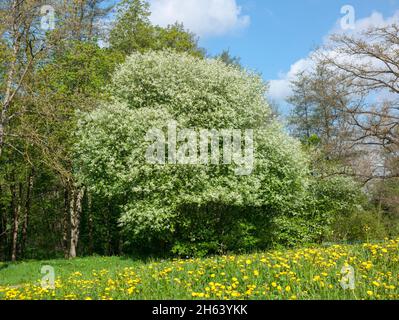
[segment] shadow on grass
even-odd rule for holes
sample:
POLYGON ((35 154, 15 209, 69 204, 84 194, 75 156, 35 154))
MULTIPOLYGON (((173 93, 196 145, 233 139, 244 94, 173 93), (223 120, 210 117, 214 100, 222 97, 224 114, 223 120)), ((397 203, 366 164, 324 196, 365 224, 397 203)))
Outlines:
POLYGON ((9 263, 4 263, 0 264, 0 270, 7 269, 9 267, 9 263))

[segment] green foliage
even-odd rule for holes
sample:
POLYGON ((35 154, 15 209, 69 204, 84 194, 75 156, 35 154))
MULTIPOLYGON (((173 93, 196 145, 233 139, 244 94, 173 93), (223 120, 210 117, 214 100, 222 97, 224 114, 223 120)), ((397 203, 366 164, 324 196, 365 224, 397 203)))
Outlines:
MULTIPOLYGON (((9 238, 12 231, 13 208, 19 203, 20 211, 18 240, 20 249, 19 255, 28 258, 43 258, 63 256, 61 244, 63 227, 68 221, 64 222, 64 212, 70 207, 64 196, 68 181, 72 180, 70 148, 75 138, 76 118, 75 114, 77 110, 91 110, 101 98, 105 99, 102 88, 106 85, 116 64, 122 61, 123 57, 120 53, 98 47, 96 44, 73 41, 63 43, 63 50, 58 50, 53 53, 52 60, 42 64, 33 74, 34 78, 30 89, 36 93, 31 99, 16 100, 18 104, 25 103, 26 111, 12 121, 12 133, 21 139, 13 138, 10 142, 16 149, 7 148, 0 160, 0 193, 1 233, 6 232, 9 238), (27 202, 27 180, 29 172, 34 172, 33 190, 31 190, 29 208, 27 202), (26 244, 22 233, 25 211, 29 215, 26 239, 26 244), (12 186, 16 186, 23 191, 18 193, 14 201, 9 191, 12 186)), ((113 239, 118 222, 114 218, 112 227, 108 221, 99 221, 103 212, 99 210, 94 218, 96 224, 95 231, 101 227, 108 226, 113 239)), ((103 244, 110 239, 99 232, 97 247, 100 253, 108 252, 103 244)), ((4 236, 0 245, 1 254, 8 255, 7 245, 11 242, 4 236)), ((82 247, 89 243, 85 237, 89 230, 82 228, 82 247)), ((82 218, 82 224, 85 228, 87 210, 82 218)), ((84 248, 85 253, 90 251, 84 248)))
POLYGON ((329 178, 315 179, 311 187, 311 192, 314 196, 316 200, 315 208, 320 212, 321 212, 325 215, 324 219, 333 218, 339 215, 346 215, 354 211, 359 208, 362 201, 363 196, 361 192, 360 185, 351 178, 345 177, 336 176, 329 178))
POLYGON ((134 51, 140 51, 151 48, 153 27, 150 23, 149 18, 150 14, 149 9, 149 4, 144 0, 123 0, 118 6, 118 14, 116 23, 110 34, 110 42, 111 46, 125 53, 130 53, 134 51))
MULTIPOLYGON (((54 62, 43 66, 39 71, 37 76, 40 80, 38 90, 46 90, 52 94, 51 98, 67 100, 74 99, 69 103, 76 104, 76 100, 93 97, 100 100, 103 87, 107 84, 116 65, 122 62, 124 58, 123 54, 105 48, 101 48, 95 43, 87 43, 75 41, 71 41, 64 45, 64 50, 56 52, 54 56, 54 62)), ((85 104, 80 101, 81 106, 85 104)))
POLYGON ((39 95, 35 102, 37 112, 27 116, 25 120, 24 127, 42 139, 36 139, 32 142, 37 144, 43 152, 45 157, 49 157, 48 161, 52 166, 66 174, 69 173, 70 159, 70 147, 74 140, 74 131, 76 127, 76 111, 81 110, 92 110, 100 100, 108 98, 103 94, 103 87, 107 84, 116 65, 124 60, 120 53, 106 49, 100 48, 97 44, 72 41, 64 44, 64 50, 55 53, 53 63, 46 64, 38 70, 35 90, 39 95), (44 140, 46 144, 40 142, 44 140), (43 113, 46 117, 42 117, 43 113))
MULTIPOLYGON (((394 221, 389 221, 388 219, 378 212, 360 210, 347 215, 337 216, 332 227, 332 235, 328 238, 334 241, 341 241, 341 240, 353 242, 379 240, 389 236, 389 230, 393 230, 393 225, 388 225, 394 221)), ((398 225, 396 221, 396 230, 398 225)))
POLYGON ((195 35, 185 30, 182 24, 176 23, 165 28, 152 25, 149 19, 150 14, 148 1, 143 0, 123 0, 118 7, 118 15, 116 23, 110 33, 110 43, 112 48, 120 51, 128 55, 134 52, 144 52, 150 50, 161 50, 169 48, 179 52, 186 52, 198 57, 204 57, 204 50, 199 48, 197 39, 195 35))
POLYGON ((0 97, 1 101, 3 99, 3 95, 7 68, 10 58, 10 51, 3 39, 0 39, 0 97))
POLYGON ((334 176, 329 178, 322 178, 314 179, 311 188, 311 193, 314 197, 312 221, 316 221, 320 228, 314 231, 313 238, 315 240, 320 241, 326 237, 331 231, 332 224, 340 217, 349 215, 358 210, 362 210, 362 204, 366 203, 363 193, 359 184, 355 182, 352 178, 338 176, 334 176))
POLYGON ((229 50, 225 50, 219 55, 215 57, 218 59, 219 59, 225 63, 225 64, 230 65, 236 66, 241 68, 242 67, 240 58, 235 56, 233 56, 231 55, 229 50))
POLYGON ((353 179, 344 177, 334 177, 328 178, 312 177, 309 181, 306 198, 302 203, 303 206, 299 212, 291 211, 286 214, 279 216, 274 222, 273 230, 274 236, 274 245, 295 246, 302 244, 313 243, 320 243, 331 235, 334 223, 341 217, 347 217, 357 210, 361 209, 361 204, 364 203, 363 194, 359 185, 353 179))
POLYGON ((154 45, 152 46, 152 50, 157 50, 172 49, 178 52, 185 52, 200 58, 205 56, 205 50, 198 47, 198 41, 195 35, 184 28, 183 24, 176 23, 163 28, 158 26, 154 27, 154 33, 153 37, 154 45))

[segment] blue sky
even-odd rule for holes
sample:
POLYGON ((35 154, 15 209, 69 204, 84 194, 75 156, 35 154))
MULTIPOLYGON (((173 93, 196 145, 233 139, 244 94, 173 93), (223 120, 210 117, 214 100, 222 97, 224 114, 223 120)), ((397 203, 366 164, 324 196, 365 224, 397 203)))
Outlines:
POLYGON ((363 31, 367 26, 378 24, 386 24, 392 21, 399 21, 399 0, 150 0, 152 14, 151 19, 154 24, 165 25, 177 21, 181 22, 192 31, 200 36, 200 44, 211 54, 217 54, 228 48, 232 54, 240 57, 243 65, 261 73, 266 81, 270 81, 270 97, 282 104, 289 93, 289 83, 296 72, 306 67, 309 55, 315 48, 323 44, 328 35, 340 29, 340 21, 345 14, 341 14, 341 8, 346 5, 352 5, 355 11, 356 27, 354 33, 363 31))
POLYGON ((393 15, 399 8, 398 1, 388 0, 358 0, 354 1, 342 0, 240 0, 236 3, 242 7, 242 14, 250 16, 250 23, 244 30, 220 37, 212 37, 201 39, 200 44, 212 53, 217 53, 226 48, 230 48, 232 54, 240 56, 244 65, 262 72, 266 79, 275 79, 283 72, 288 72, 291 65, 300 59, 306 57, 312 49, 321 44, 324 38, 333 28, 338 20, 343 16, 340 12, 342 6, 349 4, 353 6, 358 19, 370 16, 373 11, 377 11, 388 17, 393 15))

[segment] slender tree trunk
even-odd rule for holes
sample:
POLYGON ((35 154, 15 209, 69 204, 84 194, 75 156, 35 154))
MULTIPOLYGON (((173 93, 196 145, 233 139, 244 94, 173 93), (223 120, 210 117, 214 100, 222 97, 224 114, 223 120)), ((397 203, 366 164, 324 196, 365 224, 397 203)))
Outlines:
POLYGON ((65 188, 64 197, 64 209, 62 221, 62 226, 63 230, 62 237, 62 248, 64 253, 64 257, 67 259, 69 257, 68 238, 68 221, 69 223, 68 215, 70 211, 69 206, 69 191, 68 187, 65 188))
POLYGON ((112 214, 112 207, 109 203, 108 210, 106 213, 106 222, 107 238, 107 242, 106 253, 109 257, 111 255, 112 249, 112 233, 110 220, 111 220, 110 218, 112 214))
POLYGON ((22 184, 19 184, 19 199, 17 199, 17 194, 15 185, 14 184, 12 188, 13 206, 13 223, 12 242, 12 246, 11 259, 13 262, 17 260, 17 248, 18 242, 19 220, 21 207, 22 189, 22 184))
POLYGON ((81 189, 73 190, 71 198, 72 198, 70 208, 71 209, 70 214, 70 222, 71 228, 70 239, 70 243, 69 258, 76 258, 77 247, 79 238, 79 233, 80 221, 82 209, 82 201, 84 194, 84 188, 79 188, 81 189))
POLYGON ((306 134, 308 139, 310 139, 310 129, 309 116, 308 111, 309 113, 308 106, 306 106, 305 109, 305 113, 306 129, 306 134))
POLYGON ((76 257, 76 249, 74 245, 73 240, 74 228, 76 227, 74 224, 74 214, 76 211, 76 206, 75 197, 76 192, 74 188, 72 188, 69 195, 70 195, 69 200, 69 216, 70 232, 69 237, 70 235, 68 258, 72 258, 76 257))
MULTIPOLYGON (((7 211, 5 207, 0 204, 0 259, 3 260, 7 256, 6 252, 7 242, 7 211)), ((1 186, 0 184, 0 197, 2 196, 3 188, 2 184, 1 186)))
POLYGON ((0 116, 0 157, 1 159, 4 143, 4 139, 7 122, 8 116, 8 109, 10 105, 11 93, 14 75, 16 70, 17 54, 19 50, 19 46, 17 44, 14 48, 14 57, 12 62, 7 76, 6 87, 4 97, 1 105, 0 116))
POLYGON ((90 193, 89 192, 87 196, 88 202, 88 219, 89 237, 89 254, 92 255, 94 251, 93 234, 93 224, 92 205, 92 198, 90 193))
POLYGON ((15 77, 17 70, 17 66, 18 56, 20 49, 22 36, 18 27, 17 19, 19 11, 19 2, 16 0, 14 0, 11 9, 13 14, 12 29, 12 34, 14 39, 13 48, 13 54, 9 68, 7 73, 5 89, 3 99, 1 103, 0 118, 0 156, 1 158, 4 144, 4 138, 8 117, 8 110, 10 106, 13 94, 12 95, 14 77, 15 77))
POLYGON ((4 129, 3 122, 1 115, 0 116, 0 159, 1 159, 3 147, 4 141, 4 129))
POLYGON ((27 241, 27 236, 30 213, 31 203, 31 198, 33 187, 33 183, 34 169, 32 168, 28 177, 27 182, 27 187, 25 205, 25 210, 22 231, 21 253, 22 257, 24 255, 27 241))

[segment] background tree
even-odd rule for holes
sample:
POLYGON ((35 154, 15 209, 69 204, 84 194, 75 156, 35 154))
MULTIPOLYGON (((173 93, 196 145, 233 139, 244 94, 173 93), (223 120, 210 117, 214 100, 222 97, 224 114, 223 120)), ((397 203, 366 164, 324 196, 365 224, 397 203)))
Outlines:
MULTIPOLYGON (((61 53, 54 57, 54 63, 48 65, 38 71, 36 92, 40 94, 36 102, 40 117, 35 119, 27 118, 24 127, 29 129, 35 138, 33 142, 41 151, 43 155, 42 160, 59 175, 61 183, 67 191, 66 196, 69 201, 69 212, 68 217, 64 219, 64 224, 68 222, 70 233, 70 245, 65 250, 69 249, 69 257, 75 257, 79 234, 79 228, 82 210, 83 191, 84 187, 77 184, 73 174, 71 158, 71 147, 75 140, 74 132, 76 127, 76 111, 93 110, 101 99, 106 99, 102 92, 116 64, 123 60, 123 56, 116 52, 100 48, 95 44, 89 43, 73 42, 61 53), (43 119, 51 129, 50 132, 43 123, 43 119)), ((69 228, 63 227, 64 232, 69 228)))
MULTIPOLYGON (((1 99, 0 138, 0 206, 1 214, 0 244, 2 259, 29 257, 75 256, 77 251, 84 253, 98 252, 104 254, 119 253, 119 232, 117 224, 117 214, 113 204, 83 193, 84 186, 77 185, 73 173, 71 159, 71 145, 75 142, 76 112, 93 110, 101 100, 107 99, 104 89, 115 66, 126 58, 122 50, 100 48, 98 44, 107 40, 107 15, 112 7, 108 1, 94 0, 52 2, 56 15, 55 29, 47 31, 41 28, 41 6, 48 3, 37 1, 21 0, 12 2, 1 2, 1 40, 0 95, 1 99)), ((151 49, 168 47, 183 51, 192 50, 192 54, 203 55, 201 50, 197 48, 195 36, 185 31, 182 25, 177 24, 164 28, 149 25, 152 35, 151 49)), ((143 2, 135 8, 144 12, 147 5, 143 2)), ((150 49, 141 43, 143 51, 150 49)))
MULTIPOLYGON (((35 242, 28 237, 33 234, 28 228, 30 220, 34 229, 39 227, 33 223, 40 223, 41 206, 31 204, 37 198, 42 180, 47 174, 47 188, 43 195, 52 207, 58 211, 59 203, 64 203, 63 189, 72 190, 74 186, 70 167, 68 163, 68 147, 73 135, 74 112, 84 106, 93 108, 95 95, 99 97, 99 88, 104 86, 105 77, 102 65, 106 65, 111 60, 104 53, 100 61, 95 59, 99 57, 93 44, 85 46, 84 42, 92 42, 99 34, 96 24, 110 8, 103 7, 103 1, 67 1, 54 4, 56 13, 63 12, 57 21, 55 30, 47 31, 40 27, 42 1, 22 1, 1 2, 2 25, 1 44, 4 49, 1 53, 2 65, 0 72, 1 101, 0 134, 1 193, 0 198, 4 201, 1 214, 3 220, 0 240, 4 255, 10 254, 13 260, 17 259, 18 249, 20 254, 29 254, 29 245, 35 242), (55 190, 61 197, 48 194, 46 190, 55 190), (72 39, 81 42, 81 46, 72 45, 72 39), (93 74, 98 71, 98 77, 94 79, 93 74), (62 80, 60 70, 64 72, 62 80)), ((76 213, 80 208, 78 199, 82 193, 73 191, 76 195, 70 216, 66 217, 69 222, 63 231, 75 234, 78 226, 76 213), (69 224, 75 224, 76 228, 69 228, 69 224)), ((46 224, 42 224, 43 230, 37 231, 36 238, 40 233, 57 235, 57 229, 62 220, 48 213, 49 221, 56 226, 47 228, 46 224)), ((56 244, 49 252, 57 248, 56 244)), ((112 68, 105 72, 111 73, 112 68)))
POLYGON ((198 41, 195 35, 185 30, 182 24, 176 23, 165 28, 152 25, 149 19, 150 14, 148 1, 143 0, 122 0, 118 6, 117 17, 109 37, 109 41, 112 48, 120 51, 127 55, 136 52, 144 52, 150 50, 160 50, 168 48, 173 49, 178 52, 186 52, 199 57, 204 57, 204 50, 198 47, 198 41))
POLYGON ((225 50, 219 55, 215 57, 217 58, 224 62, 224 63, 228 65, 232 65, 237 66, 241 68, 242 66, 240 57, 234 56, 232 56, 229 50, 225 50))
POLYGON ((351 117, 351 123, 358 128, 357 133, 352 140, 355 145, 377 145, 391 152, 398 146, 399 108, 398 102, 399 86, 398 82, 399 70, 399 57, 398 53, 399 33, 399 27, 396 23, 385 27, 373 27, 364 32, 360 36, 336 35, 331 38, 331 43, 328 48, 335 51, 335 59, 332 55, 320 53, 319 60, 326 64, 331 71, 336 73, 336 78, 340 79, 348 89, 353 99, 357 99, 360 103, 346 105, 344 111, 351 117), (379 95, 379 99, 372 99, 371 95, 379 95))
MULTIPOLYGON (((392 187, 398 183, 397 175, 398 143, 398 82, 399 62, 398 49, 399 29, 396 23, 385 27, 372 27, 358 35, 339 34, 332 36, 328 45, 316 52, 313 57, 313 69, 298 74, 293 83, 293 94, 288 101, 295 107, 290 121, 296 135, 303 138, 308 143, 317 145, 314 156, 314 168, 325 175, 353 176, 359 181, 366 185, 368 196, 374 199, 376 215, 372 213, 367 217, 379 220, 380 213, 392 217, 392 206, 388 204, 395 202, 397 188, 392 187)), ((361 215, 346 223, 353 225, 361 215)), ((395 218, 388 223, 395 225, 395 218)))

